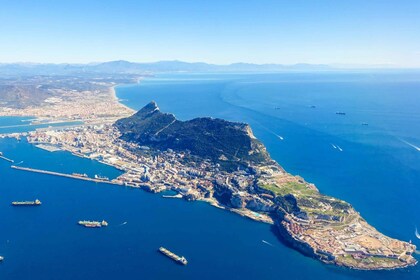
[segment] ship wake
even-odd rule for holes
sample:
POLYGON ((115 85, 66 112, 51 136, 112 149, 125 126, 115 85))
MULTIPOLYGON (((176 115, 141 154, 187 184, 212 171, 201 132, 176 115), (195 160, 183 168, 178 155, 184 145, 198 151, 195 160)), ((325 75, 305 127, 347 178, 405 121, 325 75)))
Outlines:
POLYGON ((413 144, 402 139, 399 139, 400 141, 415 149, 420 152, 420 147, 417 146, 413 144))
POLYGON ((274 247, 274 245, 267 241, 263 240, 262 239, 262 243, 263 243, 272 247, 274 247))

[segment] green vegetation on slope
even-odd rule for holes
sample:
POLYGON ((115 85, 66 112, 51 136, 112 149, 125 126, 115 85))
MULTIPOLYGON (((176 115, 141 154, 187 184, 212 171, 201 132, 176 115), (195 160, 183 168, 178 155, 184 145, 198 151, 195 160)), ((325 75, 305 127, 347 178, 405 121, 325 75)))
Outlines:
POLYGON ((252 133, 248 125, 241 123, 237 123, 226 121, 221 119, 205 118, 198 118, 187 121, 180 121, 176 119, 174 115, 160 112, 155 102, 151 102, 131 117, 119 120, 115 124, 122 134, 121 138, 127 141, 130 141, 159 150, 171 149, 177 151, 189 151, 194 155, 213 160, 222 164, 227 169, 233 166, 246 166, 245 162, 260 163, 270 160, 269 156, 263 144, 256 139, 252 137, 252 133))

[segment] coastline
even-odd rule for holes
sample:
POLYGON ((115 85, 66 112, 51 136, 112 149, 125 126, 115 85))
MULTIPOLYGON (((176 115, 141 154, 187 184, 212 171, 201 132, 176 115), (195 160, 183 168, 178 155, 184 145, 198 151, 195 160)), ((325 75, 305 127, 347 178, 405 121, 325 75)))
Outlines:
MULTIPOLYGON (((262 219, 256 217, 251 214, 242 212, 238 209, 232 208, 227 206, 220 203, 214 198, 210 200, 204 199, 201 200, 206 202, 215 207, 229 211, 258 222, 262 222, 270 224, 276 224, 270 216, 266 216, 262 219)), ((364 270, 390 270, 394 269, 407 267, 412 266, 417 264, 417 260, 415 263, 409 263, 402 265, 391 267, 383 267, 365 268, 355 265, 349 265, 345 263, 337 261, 331 262, 326 260, 318 257, 320 256, 314 253, 314 258, 319 259, 323 262, 329 264, 333 263, 333 264, 353 269, 364 270)), ((113 88, 115 97, 119 100, 116 92, 115 87, 113 88)), ((290 235, 289 231, 289 235, 293 240, 293 235, 290 235)), ((296 240, 295 240, 298 245, 300 241, 296 240)), ((314 248, 308 245, 313 251, 314 248)), ((375 232, 377 230, 372 227, 375 232)), ((287 238, 283 239, 287 241, 287 238)))
MULTIPOLYGON (((135 110, 134 109, 122 103, 118 96, 116 92, 116 87, 124 85, 122 84, 118 84, 110 87, 110 91, 112 99, 114 99, 120 106, 124 107, 128 110, 133 112, 134 114, 135 110)), ((137 84, 140 83, 140 78, 137 82, 137 84)))
POLYGON ((44 103, 38 106, 28 106, 24 108, 0 107, 0 116, 21 117, 31 117, 30 125, 43 124, 49 124, 65 122, 82 122, 86 124, 111 123, 121 118, 129 116, 135 111, 119 101, 114 87, 119 86, 114 83, 107 83, 106 89, 85 90, 77 91, 69 89, 64 93, 62 93, 64 97, 53 103, 44 103))
MULTIPOLYGON (((117 86, 113 85, 115 86, 110 87, 110 93, 115 102, 118 103, 123 106, 130 110, 132 112, 134 112, 134 110, 125 105, 121 103, 117 96, 115 88, 117 86)), ((231 208, 227 207, 216 202, 217 203, 211 203, 215 201, 210 201, 204 200, 213 206, 223 209, 231 211, 241 215, 241 214, 238 210, 231 208)), ((355 267, 347 266, 346 264, 342 263, 336 263, 336 265, 350 267, 348 268, 362 269, 359 267, 355 267)), ((391 269, 403 267, 405 266, 399 266, 401 267, 387 268, 375 268, 372 270, 383 269, 391 269)), ((254 220, 259 221, 261 221, 257 219, 253 219, 252 216, 242 215, 254 220)), ((119 167, 113 166, 117 168, 119 167)), ((313 247, 308 246, 311 248, 313 247)))

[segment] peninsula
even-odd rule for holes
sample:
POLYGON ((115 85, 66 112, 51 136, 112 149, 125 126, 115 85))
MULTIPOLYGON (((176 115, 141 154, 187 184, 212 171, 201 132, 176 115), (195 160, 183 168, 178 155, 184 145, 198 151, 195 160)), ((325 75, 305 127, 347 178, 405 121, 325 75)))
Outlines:
POLYGON ((178 121, 173 114, 162 113, 155 102, 151 102, 130 117, 125 110, 124 117, 114 122, 91 123, 80 126, 56 129, 44 129, 24 134, 30 143, 47 145, 71 152, 76 155, 99 161, 125 171, 122 175, 112 180, 104 180, 109 183, 144 189, 151 192, 170 190, 177 192, 179 196, 189 200, 201 200, 216 206, 256 220, 275 225, 283 240, 301 252, 324 262, 352 268, 368 270, 402 268, 418 263, 412 255, 416 247, 410 243, 387 237, 368 224, 349 203, 320 193, 316 187, 299 176, 294 176, 286 172, 278 163, 271 159, 264 146, 253 134, 249 125, 210 118, 199 118, 187 121, 178 121))

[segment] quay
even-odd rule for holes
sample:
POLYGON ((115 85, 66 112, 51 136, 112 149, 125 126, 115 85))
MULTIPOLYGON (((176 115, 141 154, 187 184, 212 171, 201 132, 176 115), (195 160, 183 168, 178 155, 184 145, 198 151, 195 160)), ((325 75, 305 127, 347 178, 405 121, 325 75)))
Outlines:
POLYGON ((44 170, 23 167, 12 165, 11 168, 23 171, 33 172, 38 173, 63 177, 81 180, 89 181, 99 183, 104 183, 118 185, 120 184, 113 181, 107 181, 102 179, 98 179, 86 177, 78 175, 69 174, 56 172, 44 170))
POLYGON ((38 145, 34 145, 38 148, 51 152, 61 151, 61 149, 57 147, 51 145, 39 144, 38 145))
POLYGON ((163 198, 182 198, 184 197, 180 194, 175 194, 177 195, 162 195, 163 198))

